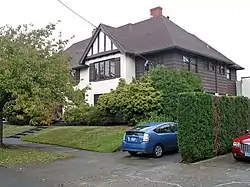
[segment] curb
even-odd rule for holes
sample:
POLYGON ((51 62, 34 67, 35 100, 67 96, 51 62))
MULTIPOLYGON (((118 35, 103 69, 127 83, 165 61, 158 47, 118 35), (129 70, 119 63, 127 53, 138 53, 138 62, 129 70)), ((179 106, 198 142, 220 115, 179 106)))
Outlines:
POLYGON ((198 161, 200 162, 191 163, 191 165, 196 165, 211 161, 218 159, 223 158, 229 155, 230 154, 232 153, 230 153, 223 155, 214 157, 206 160, 198 161))
POLYGON ((117 152, 121 152, 122 150, 122 146, 120 146, 113 151, 111 152, 113 153, 117 152))

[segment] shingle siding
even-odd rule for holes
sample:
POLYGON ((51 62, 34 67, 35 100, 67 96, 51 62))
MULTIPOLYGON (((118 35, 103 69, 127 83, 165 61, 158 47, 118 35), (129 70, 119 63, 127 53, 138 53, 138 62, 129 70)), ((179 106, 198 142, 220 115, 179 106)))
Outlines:
MULTIPOLYGON (((178 54, 176 51, 172 50, 168 51, 165 51, 152 54, 148 55, 144 55, 145 58, 150 60, 154 65, 159 64, 164 65, 170 68, 180 68, 181 66, 181 62, 177 60, 178 58, 178 54)), ((145 65, 146 60, 141 57, 137 57, 136 56, 135 61, 136 78, 138 78, 144 74, 145 72, 145 68, 144 63, 145 65)))
MULTIPOLYGON (((207 69, 207 64, 208 58, 200 56, 196 56, 192 54, 189 54, 186 52, 174 50, 169 50, 171 51, 165 51, 145 56, 144 57, 158 64, 162 64, 170 68, 177 68, 179 69, 184 67, 184 64, 182 60, 183 56, 183 55, 190 56, 197 59, 197 73, 200 77, 201 78, 203 87, 206 92, 211 93, 227 94, 234 95, 236 94, 236 82, 237 78, 236 75, 236 71, 235 69, 231 69, 231 80, 228 80, 226 74, 227 73, 223 74, 218 73, 217 67, 215 67, 214 71, 210 70, 207 69)), ((145 66, 144 68, 145 59, 144 59, 140 57, 136 57, 135 60, 136 68, 135 66, 136 72, 136 78, 140 77, 141 76, 145 73, 145 66)), ((218 62, 214 60, 209 59, 215 64, 218 62)))

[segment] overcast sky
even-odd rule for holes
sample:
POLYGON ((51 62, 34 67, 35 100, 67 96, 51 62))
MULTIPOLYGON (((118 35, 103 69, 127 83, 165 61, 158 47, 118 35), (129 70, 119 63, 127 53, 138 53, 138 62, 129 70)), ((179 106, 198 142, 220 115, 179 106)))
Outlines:
MULTIPOLYGON (((225 55, 232 60, 245 68, 247 70, 238 71, 238 79, 243 76, 250 76, 250 11, 250 0, 158 0, 71 0, 61 0, 66 4, 87 19, 97 26, 102 23, 112 26, 119 26, 129 23, 133 23, 144 20, 150 17, 149 9, 160 5, 163 9, 163 14, 170 17, 171 20, 186 30, 196 35, 225 55)), ((1 4, 0 9, 0 25, 9 24, 14 26, 19 24, 32 23, 39 27, 43 26, 51 22, 62 21, 59 28, 62 32, 65 38, 75 35, 75 38, 69 43, 71 44, 77 41, 90 37, 93 27, 69 11, 56 0, 0 0, 1 4)))

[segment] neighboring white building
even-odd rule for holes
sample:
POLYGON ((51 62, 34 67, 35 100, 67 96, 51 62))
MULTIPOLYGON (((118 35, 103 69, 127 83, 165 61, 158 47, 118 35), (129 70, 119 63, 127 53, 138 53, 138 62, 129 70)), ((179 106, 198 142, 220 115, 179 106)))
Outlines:
POLYGON ((219 93, 225 94, 230 93, 235 96, 236 88, 235 90, 236 71, 244 68, 236 64, 203 41, 194 35, 186 31, 174 23, 168 17, 162 16, 162 7, 157 7, 150 10, 150 18, 140 22, 132 24, 131 23, 118 27, 113 27, 101 24, 94 30, 91 37, 87 39, 74 44, 65 51, 71 58, 71 68, 76 71, 74 75, 79 84, 77 87, 82 89, 89 85, 91 89, 86 92, 86 99, 89 104, 94 104, 98 102, 98 97, 102 94, 107 93, 116 88, 120 78, 125 79, 127 83, 131 82, 133 78, 137 78, 144 74, 148 69, 150 64, 162 64, 170 68, 180 68, 184 67, 200 75, 205 91, 211 93, 219 93))
POLYGON ((244 96, 250 98, 250 77, 242 77, 240 81, 237 81, 236 87, 237 89, 237 96, 244 96))

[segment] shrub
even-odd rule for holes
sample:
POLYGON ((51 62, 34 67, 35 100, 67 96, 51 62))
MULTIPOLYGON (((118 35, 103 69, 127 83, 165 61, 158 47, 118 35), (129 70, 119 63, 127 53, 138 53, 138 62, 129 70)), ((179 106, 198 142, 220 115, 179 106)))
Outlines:
POLYGON ((178 112, 179 128, 178 138, 181 155, 183 160, 188 162, 192 162, 205 159, 231 151, 232 140, 236 137, 243 135, 244 131, 250 127, 250 107, 249 100, 245 97, 229 97, 227 96, 217 97, 204 93, 184 93, 179 95, 179 108, 178 112))
POLYGON ((129 84, 126 83, 125 80, 121 79, 117 88, 109 93, 104 94, 101 96, 99 98, 98 104, 100 109, 105 112, 108 116, 111 115, 117 115, 121 114, 124 118, 124 119, 132 124, 136 124, 141 120, 147 118, 151 112, 157 111, 161 111, 161 93, 157 91, 153 88, 151 80, 148 78, 142 78, 139 80, 134 80, 129 84))
POLYGON ((198 92, 203 91, 201 80, 197 75, 191 72, 184 69, 183 70, 169 69, 166 67, 161 65, 151 69, 148 74, 148 75, 152 81, 152 84, 154 88, 162 93, 162 98, 161 103, 164 115, 169 116, 172 122, 173 121, 177 119, 178 103, 178 94, 184 92, 198 92))
POLYGON ((83 125, 100 125, 104 124, 107 120, 104 113, 95 106, 82 105, 78 105, 78 106, 67 108, 63 116, 64 120, 68 123, 79 123, 83 125))
POLYGON ((244 132, 249 126, 249 119, 250 121, 249 114, 249 102, 247 98, 243 97, 230 97, 224 96, 219 100, 218 105, 218 110, 220 118, 219 125, 220 130, 219 135, 219 154, 224 154, 230 151, 231 151, 232 143, 233 139, 240 135, 242 135, 244 132))
POLYGON ((184 93, 179 95, 178 120, 178 140, 181 156, 183 160, 189 162, 193 162, 204 159, 213 157, 213 150, 214 146, 213 141, 213 110, 212 95, 204 93, 184 93))

